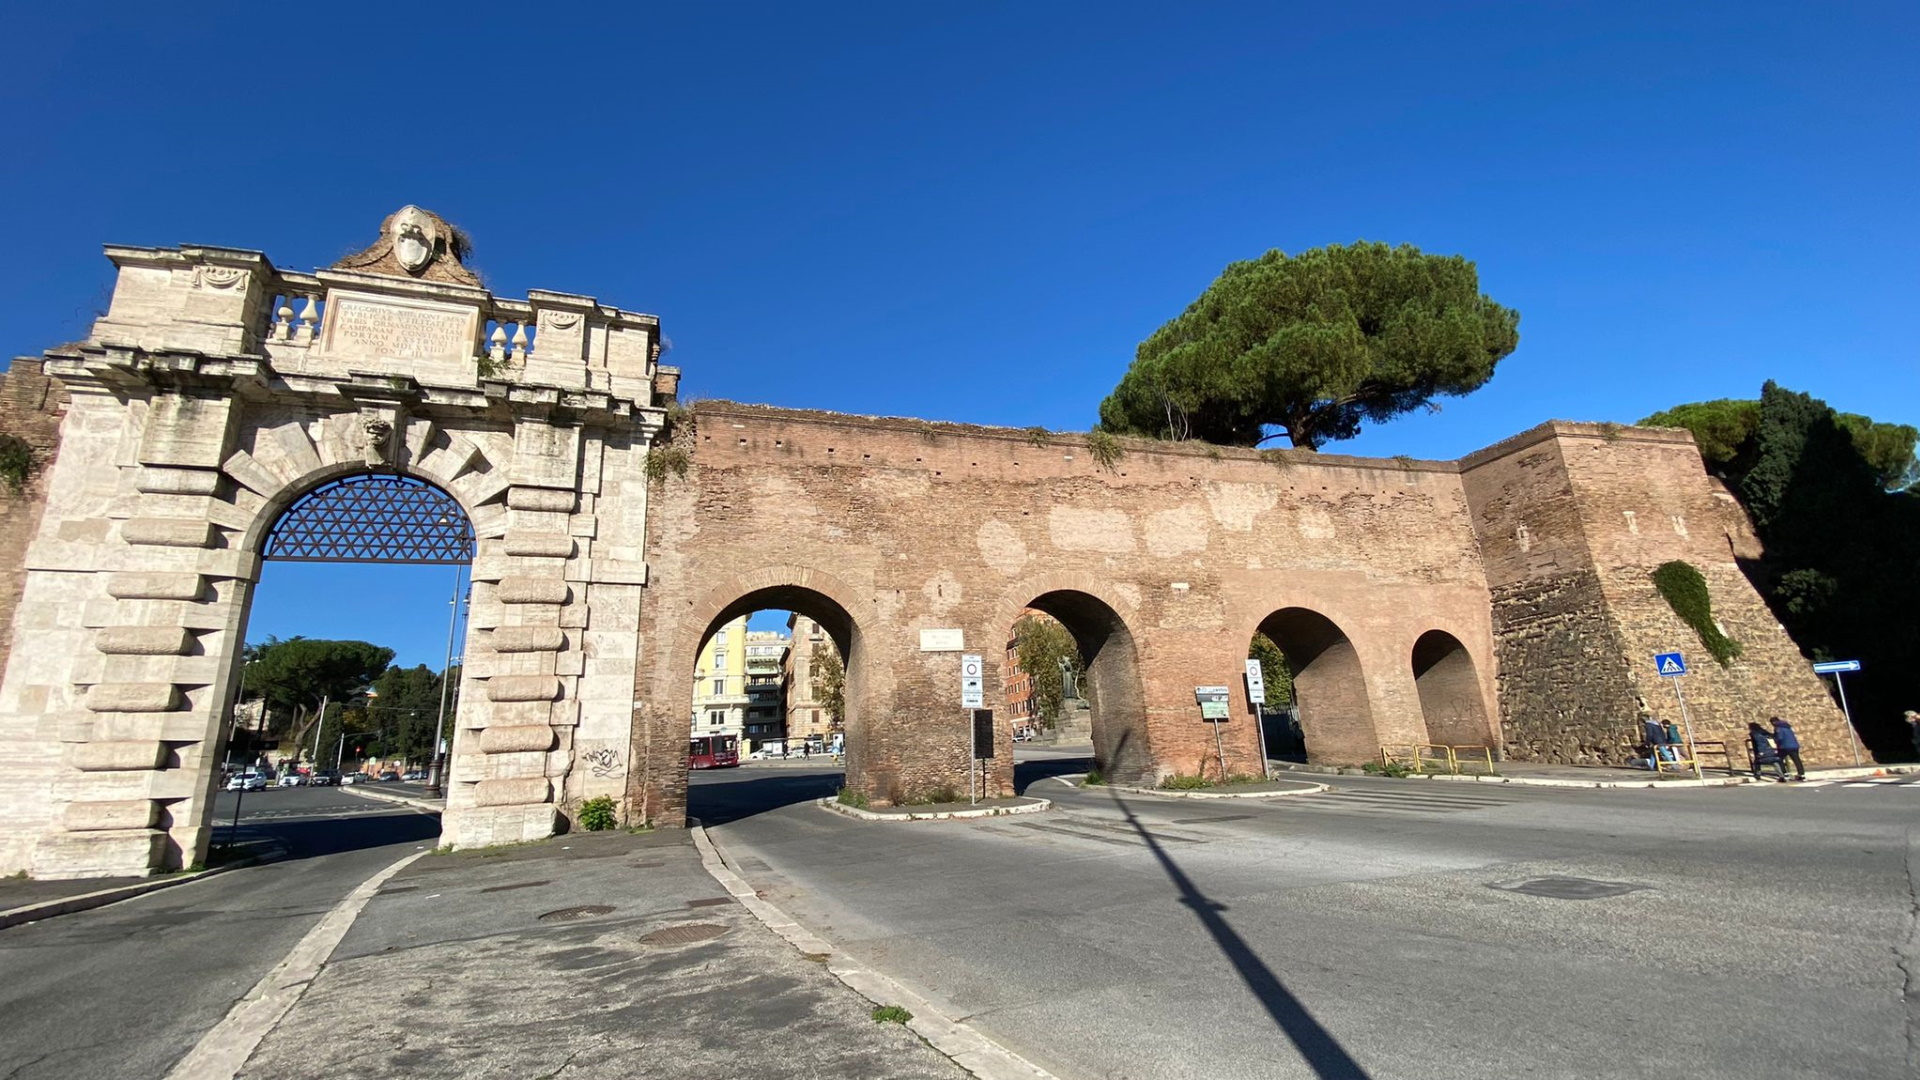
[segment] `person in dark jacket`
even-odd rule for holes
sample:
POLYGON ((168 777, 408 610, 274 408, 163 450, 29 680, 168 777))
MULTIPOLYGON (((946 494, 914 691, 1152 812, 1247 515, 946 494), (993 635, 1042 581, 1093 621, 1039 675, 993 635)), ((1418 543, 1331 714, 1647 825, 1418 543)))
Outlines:
POLYGON ((1643 738, 1648 747, 1649 767, 1658 772, 1661 761, 1670 761, 1674 759, 1665 730, 1656 718, 1648 717, 1643 723, 1643 738))
POLYGON ((1791 724, 1778 716, 1771 718, 1772 733, 1782 764, 1782 772, 1784 776, 1784 763, 1790 760, 1794 766, 1797 781, 1805 781, 1805 770, 1800 755, 1800 744, 1791 724))
POLYGON ((1749 722, 1748 727, 1752 765, 1751 771, 1755 780, 1760 779, 1762 765, 1772 765, 1778 774, 1778 780, 1786 782, 1786 774, 1779 756, 1776 752, 1772 738, 1766 729, 1756 722, 1749 722))

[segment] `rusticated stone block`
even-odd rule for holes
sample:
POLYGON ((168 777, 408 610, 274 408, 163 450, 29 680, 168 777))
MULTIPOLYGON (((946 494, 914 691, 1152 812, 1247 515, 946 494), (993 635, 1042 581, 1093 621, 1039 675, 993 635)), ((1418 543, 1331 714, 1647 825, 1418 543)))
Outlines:
POLYGON ((565 647, 564 633, 557 627, 524 627, 501 627, 492 632, 490 643, 496 653, 519 653, 557 651, 565 647))
POLYGON ((487 686, 488 700, 495 702, 551 701, 559 696, 560 688, 559 680, 553 676, 539 675, 524 675, 520 676, 499 676, 489 680, 487 686))
POLYGON ((502 579, 496 589, 496 597, 503 604, 565 604, 569 598, 570 591, 566 582, 557 577, 552 578, 523 576, 510 576, 502 579))
POLYGON ((156 825, 159 815, 158 805, 148 798, 69 803, 63 812, 62 823, 69 831, 121 830, 145 830, 156 825))
POLYGON ((39 879, 69 879, 97 877, 144 876, 159 869, 166 838, 166 833, 150 829, 55 832, 42 837, 36 845, 33 854, 32 876, 39 879))
POLYGON ((566 558, 573 555, 575 547, 575 540, 565 533, 553 532, 514 531, 506 534, 502 542, 502 550, 509 556, 530 557, 566 558))
POLYGON ((167 751, 165 744, 155 741, 100 741, 80 744, 71 744, 68 749, 69 763, 80 771, 132 771, 157 769, 166 761, 167 751))
POLYGON ((476 805, 486 807, 538 804, 549 802, 551 794, 551 782, 543 777, 483 780, 477 784, 475 793, 476 805))
POLYGON ((142 469, 136 482, 137 489, 144 493, 191 495, 211 495, 217 491, 223 475, 215 469, 191 469, 148 466, 142 469))
POLYGON ((103 628, 96 634, 96 647, 100 652, 117 655, 183 655, 190 649, 193 639, 191 633, 183 627, 116 626, 103 628))
POLYGON ((85 705, 91 712, 114 712, 151 713, 176 711, 182 706, 182 699, 178 688, 171 683, 157 682, 130 682, 126 683, 99 683, 88 688, 85 705))
POLYGON ((197 548, 210 546, 213 535, 213 525, 205 520, 164 518, 134 518, 122 524, 121 535, 126 544, 137 545, 197 548))
POLYGON ((191 573, 136 572, 120 572, 109 575, 107 586, 108 595, 118 599, 197 600, 203 596, 205 584, 202 575, 191 573))
POLYGON ((508 491, 508 505, 510 509, 551 512, 572 512, 575 506, 576 494, 572 490, 515 486, 508 491))
POLYGON ((555 734, 552 728, 546 725, 510 725, 506 726, 490 726, 481 732, 480 747, 483 753, 544 752, 554 748, 555 734))

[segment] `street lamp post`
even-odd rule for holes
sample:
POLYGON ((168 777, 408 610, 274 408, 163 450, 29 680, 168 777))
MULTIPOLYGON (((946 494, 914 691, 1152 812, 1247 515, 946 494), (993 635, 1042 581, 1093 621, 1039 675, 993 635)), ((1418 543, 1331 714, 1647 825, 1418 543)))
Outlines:
POLYGON ((438 797, 444 793, 444 773, 446 766, 444 747, 446 719, 456 627, 458 622, 462 567, 456 566, 455 582, 450 602, 449 624, 436 733, 426 789, 427 796, 438 797))

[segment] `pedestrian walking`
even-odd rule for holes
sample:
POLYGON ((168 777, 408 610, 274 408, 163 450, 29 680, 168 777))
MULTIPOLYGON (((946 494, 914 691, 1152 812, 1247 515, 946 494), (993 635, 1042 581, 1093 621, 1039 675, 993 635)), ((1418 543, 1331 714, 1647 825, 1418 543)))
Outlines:
POLYGON ((1772 734, 1782 765, 1783 776, 1785 762, 1791 760, 1795 770, 1795 780, 1805 781, 1805 769, 1800 756, 1800 743, 1790 723, 1777 716, 1771 718, 1772 734))
POLYGON ((1912 740, 1915 748, 1916 756, 1920 756, 1920 711, 1908 710, 1905 714, 1905 719, 1910 726, 1912 733, 1912 740))
POLYGON ((1786 776, 1784 767, 1774 745, 1772 737, 1764 727, 1756 722, 1748 722, 1748 733, 1752 764, 1751 771, 1754 779, 1759 780, 1761 776, 1761 766, 1772 765, 1777 772, 1779 781, 1786 782, 1786 776))

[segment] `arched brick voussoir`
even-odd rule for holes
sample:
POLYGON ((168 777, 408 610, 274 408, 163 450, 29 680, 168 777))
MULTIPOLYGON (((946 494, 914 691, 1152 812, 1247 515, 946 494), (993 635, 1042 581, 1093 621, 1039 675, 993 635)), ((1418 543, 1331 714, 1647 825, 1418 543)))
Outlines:
POLYGON ((842 608, 858 626, 863 613, 862 599, 871 608, 872 593, 860 591, 828 572, 808 567, 788 564, 777 564, 746 571, 726 579, 689 604, 688 609, 678 620, 678 629, 682 636, 691 638, 697 647, 707 631, 727 608, 749 595, 771 589, 790 588, 818 593, 842 608))
POLYGON ((1140 626, 1138 604, 1116 593, 1112 580, 1080 571, 1060 570, 1018 580, 1003 590, 992 610, 992 624, 987 629, 994 633, 1003 634, 1010 629, 1033 600, 1050 593, 1061 592, 1079 592, 1094 598, 1109 607, 1129 630, 1140 626))

